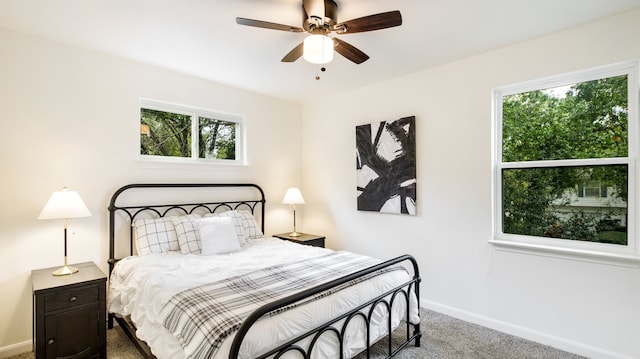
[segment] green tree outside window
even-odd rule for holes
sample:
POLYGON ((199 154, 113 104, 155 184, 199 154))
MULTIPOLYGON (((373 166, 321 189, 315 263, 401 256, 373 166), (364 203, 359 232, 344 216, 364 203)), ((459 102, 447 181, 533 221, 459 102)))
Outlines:
POLYGON ((503 168, 501 172, 502 194, 502 229, 503 233, 627 245, 628 166, 624 164, 600 165, 582 165, 536 166, 527 166, 526 162, 587 159, 608 159, 628 156, 628 75, 622 75, 577 83, 571 86, 546 90, 539 90, 508 95, 502 97, 502 156, 503 168), (597 181, 605 196, 584 196, 584 186, 597 181))
POLYGON ((146 156, 168 157, 175 158, 188 158, 210 160, 228 160, 233 161, 237 160, 237 134, 239 126, 237 122, 216 118, 212 116, 201 116, 195 111, 169 111, 142 107, 140 113, 140 154, 146 156))

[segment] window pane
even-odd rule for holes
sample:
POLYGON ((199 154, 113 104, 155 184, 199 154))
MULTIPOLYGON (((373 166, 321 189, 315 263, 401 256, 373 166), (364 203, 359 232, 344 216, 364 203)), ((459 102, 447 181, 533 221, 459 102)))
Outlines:
POLYGON ((502 185, 503 233, 515 234, 627 245, 627 185, 628 169, 626 165, 508 169, 502 170, 502 185), (605 191, 606 196, 601 196, 601 191, 605 191))
POLYGON ((584 197, 600 197, 601 193, 601 185, 600 181, 586 181, 584 185, 584 197))
POLYGON ((191 157, 191 119, 189 115, 147 109, 141 108, 141 115, 140 136, 141 140, 141 154, 146 155, 161 156, 184 157, 191 157))
POLYGON ((627 75, 619 76, 578 83, 573 85, 504 96, 502 106, 503 135, 502 140, 503 162, 544 160, 626 157, 628 152, 627 120, 628 116, 627 83, 627 75))
POLYGON ((199 158, 216 159, 222 159, 235 160, 236 140, 236 123, 224 121, 209 118, 199 117, 199 158))

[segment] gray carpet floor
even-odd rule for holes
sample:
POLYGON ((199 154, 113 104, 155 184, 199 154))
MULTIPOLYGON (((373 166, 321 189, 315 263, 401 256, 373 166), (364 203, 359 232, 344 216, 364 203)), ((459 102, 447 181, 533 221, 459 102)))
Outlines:
MULTIPOLYGON (((401 359, 587 359, 581 356, 559 350, 552 347, 493 330, 482 326, 467 322, 433 311, 421 309, 421 324, 422 338, 420 347, 408 346, 398 353, 394 358, 401 359)), ((386 343, 379 342, 374 345, 372 358, 384 358, 387 352, 386 343)), ((393 334, 392 342, 402 342, 406 337, 406 333, 402 328, 398 328, 393 334)), ((366 358, 366 356, 360 355, 358 359, 366 358)))
MULTIPOLYGON (((422 317, 421 328, 423 335, 420 348, 411 345, 403 349, 395 358, 400 359, 584 359, 584 357, 562 351, 557 349, 453 318, 439 313, 423 309, 421 313, 422 317)), ((107 341, 107 357, 111 359, 141 359, 142 357, 118 326, 112 330, 108 330, 107 341)), ((387 342, 382 340, 372 347, 372 358, 386 358, 387 342)), ((407 326, 403 326, 394 332, 392 342, 401 342, 407 333, 403 329, 407 326)), ((8 359, 33 359, 33 352, 13 356, 8 359)), ((365 355, 361 354, 356 359, 365 359, 365 355)))

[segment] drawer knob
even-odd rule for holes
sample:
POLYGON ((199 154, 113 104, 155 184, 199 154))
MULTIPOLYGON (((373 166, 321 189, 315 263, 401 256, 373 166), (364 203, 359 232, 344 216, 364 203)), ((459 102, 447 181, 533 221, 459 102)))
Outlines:
POLYGON ((55 343, 55 339, 52 338, 48 340, 48 344, 50 344, 50 345, 55 343))
POLYGON ((73 296, 69 298, 70 303, 71 302, 75 302, 77 299, 77 297, 75 296, 73 296))

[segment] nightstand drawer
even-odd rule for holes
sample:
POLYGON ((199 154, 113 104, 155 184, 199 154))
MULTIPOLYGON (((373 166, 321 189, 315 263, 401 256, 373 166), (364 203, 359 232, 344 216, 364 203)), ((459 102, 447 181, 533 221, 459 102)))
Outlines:
POLYGON ((325 246, 325 239, 323 236, 322 238, 310 239, 311 240, 302 241, 298 242, 298 243, 310 246, 312 246, 324 248, 325 246))
POLYGON ((69 309, 99 302, 99 295, 100 288, 97 286, 91 286, 68 291, 61 293, 51 294, 45 296, 45 307, 44 305, 45 312, 50 312, 63 309, 69 309))

